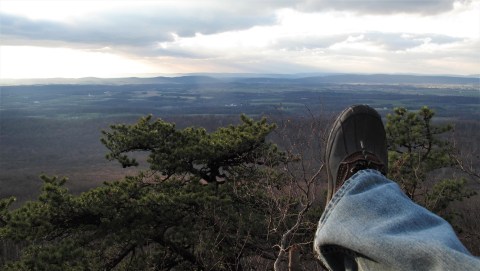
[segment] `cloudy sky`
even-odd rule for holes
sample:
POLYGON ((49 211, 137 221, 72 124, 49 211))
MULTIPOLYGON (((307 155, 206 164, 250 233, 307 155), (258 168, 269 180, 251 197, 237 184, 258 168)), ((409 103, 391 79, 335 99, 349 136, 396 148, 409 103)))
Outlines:
POLYGON ((60 0, 54 1, 0 0, 0 78, 99 77, 140 76, 166 74, 211 72, 226 73, 295 73, 318 72, 454 74, 465 75, 480 73, 480 0, 270 0, 220 0, 126 1, 60 0))

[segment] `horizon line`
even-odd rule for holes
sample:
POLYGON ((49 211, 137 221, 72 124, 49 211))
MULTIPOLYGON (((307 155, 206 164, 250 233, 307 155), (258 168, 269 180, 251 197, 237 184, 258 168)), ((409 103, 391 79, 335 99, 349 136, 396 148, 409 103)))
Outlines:
POLYGON ((480 80, 480 74, 442 74, 420 73, 367 73, 345 72, 303 72, 293 73, 247 72, 193 72, 191 73, 149 73, 135 74, 120 76, 111 76, 107 77, 99 76, 65 77, 35 77, 13 78, 0 78, 0 82, 5 81, 39 80, 70 80, 93 79, 127 79, 132 78, 145 79, 162 77, 167 78, 186 77, 191 76, 220 77, 246 77, 251 76, 255 77, 262 76, 303 76, 307 77, 318 76, 347 75, 365 75, 363 76, 376 75, 421 76, 444 77, 464 77, 466 78, 479 77, 480 80))

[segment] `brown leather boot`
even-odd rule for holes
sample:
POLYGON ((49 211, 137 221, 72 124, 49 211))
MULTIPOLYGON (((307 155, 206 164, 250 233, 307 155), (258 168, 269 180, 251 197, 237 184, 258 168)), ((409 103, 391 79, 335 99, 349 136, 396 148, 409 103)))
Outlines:
POLYGON ((347 180, 357 172, 363 169, 374 169, 385 175, 387 174, 388 159, 385 130, 380 116, 377 111, 366 105, 353 105, 344 110, 337 118, 333 125, 328 138, 326 147, 325 158, 328 177, 328 185, 327 204, 332 198, 334 194, 343 184, 347 180))

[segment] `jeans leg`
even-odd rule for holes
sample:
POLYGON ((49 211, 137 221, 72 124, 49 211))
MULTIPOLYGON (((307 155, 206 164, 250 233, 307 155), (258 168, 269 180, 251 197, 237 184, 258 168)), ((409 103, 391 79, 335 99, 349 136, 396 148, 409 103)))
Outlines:
POLYGON ((328 267, 333 270, 480 270, 480 260, 470 254, 458 239, 448 222, 413 202, 406 196, 397 184, 389 180, 375 170, 368 169, 360 171, 350 178, 337 192, 329 203, 320 219, 314 241, 314 247, 320 260, 328 267))

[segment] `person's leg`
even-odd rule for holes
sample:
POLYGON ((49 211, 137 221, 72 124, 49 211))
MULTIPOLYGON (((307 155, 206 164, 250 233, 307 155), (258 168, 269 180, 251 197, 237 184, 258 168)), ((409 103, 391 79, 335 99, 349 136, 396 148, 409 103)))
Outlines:
POLYGON ((315 238, 315 249, 323 263, 332 270, 480 270, 480 260, 472 256, 459 241, 451 227, 446 221, 411 201, 401 190, 397 184, 389 180, 377 171, 370 169, 360 171, 343 184, 341 188, 337 191, 320 219, 315 238))
POLYGON ((474 257, 464 248, 447 222, 416 204, 406 197, 397 185, 383 176, 387 171, 388 162, 385 131, 380 117, 374 109, 364 105, 350 106, 341 113, 335 122, 328 138, 325 157, 328 177, 327 207, 319 222, 314 244, 319 259, 331 270, 480 270, 480 261, 474 257))

